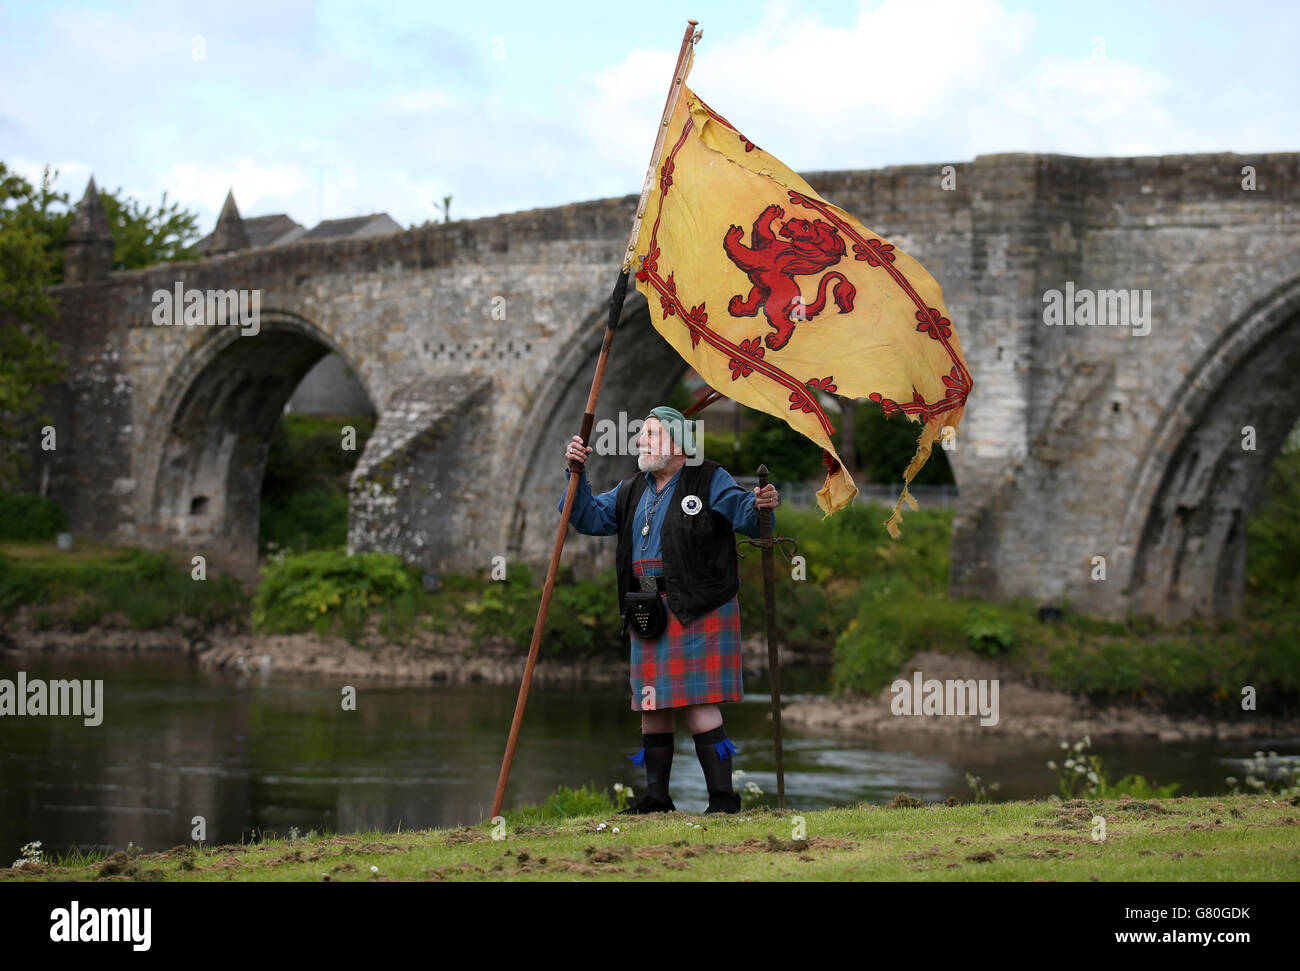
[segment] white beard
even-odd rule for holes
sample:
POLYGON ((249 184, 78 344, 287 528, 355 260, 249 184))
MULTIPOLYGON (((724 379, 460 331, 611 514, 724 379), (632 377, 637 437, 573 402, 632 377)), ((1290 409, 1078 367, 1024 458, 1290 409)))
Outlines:
POLYGON ((668 460, 668 456, 658 455, 652 455, 640 454, 638 457, 638 467, 641 472, 656 472, 662 470, 666 465, 668 460))

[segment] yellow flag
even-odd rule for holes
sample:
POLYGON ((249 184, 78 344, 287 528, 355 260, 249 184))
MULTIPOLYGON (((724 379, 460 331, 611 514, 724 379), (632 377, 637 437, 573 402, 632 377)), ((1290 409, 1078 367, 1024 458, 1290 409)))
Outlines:
POLYGON ((655 328, 712 388, 746 406, 783 418, 790 426, 822 447, 829 476, 816 497, 827 516, 851 502, 858 490, 842 466, 829 438, 835 428, 813 389, 878 402, 888 416, 901 412, 923 425, 916 453, 904 473, 904 488, 886 527, 897 538, 903 500, 917 508, 906 487, 928 458, 934 441, 954 435, 973 383, 937 283, 918 262, 821 197, 787 166, 749 141, 684 85, 668 125, 635 249, 636 286, 646 296, 655 328))

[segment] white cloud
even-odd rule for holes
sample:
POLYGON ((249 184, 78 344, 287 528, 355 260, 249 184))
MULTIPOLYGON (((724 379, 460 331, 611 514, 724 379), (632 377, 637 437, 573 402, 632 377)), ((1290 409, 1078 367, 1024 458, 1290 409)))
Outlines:
POLYGON ((396 93, 388 99, 388 105, 396 111, 414 114, 428 114, 436 109, 448 107, 452 102, 451 98, 444 92, 436 89, 426 88, 396 93))
MULTIPOLYGON (((193 10, 175 14, 160 0, 141 0, 126 11, 59 10, 44 14, 21 44, 0 38, 0 89, 19 93, 0 108, 7 153, 21 154, 25 176, 39 178, 42 158, 64 158, 59 188, 78 198, 91 170, 105 189, 118 187, 153 206, 164 189, 210 229, 229 187, 246 216, 284 211, 308 226, 323 218, 385 210, 404 225, 435 217, 433 199, 453 194, 453 216, 472 217, 640 191, 677 47, 637 47, 606 68, 584 70, 582 57, 552 57, 554 38, 542 32, 509 35, 509 57, 491 61, 491 38, 503 30, 498 19, 448 18, 434 8, 402 11, 376 27, 370 14, 320 8, 301 0, 268 7, 260 0, 231 0, 217 19, 193 10), (194 36, 205 38, 205 61, 192 60, 194 36)), ((1090 15, 1045 7, 1030 15, 993 0, 884 0, 863 3, 853 19, 831 23, 809 6, 778 2, 757 9, 750 20, 718 13, 698 46, 690 85, 751 138, 799 171, 969 160, 979 154, 1019 151, 1096 155, 1291 148, 1296 98, 1243 61, 1218 63, 1219 76, 1189 73, 1161 52, 1123 58, 1150 45, 1113 43, 1108 58, 1090 58, 1090 15), (1046 47, 1063 37, 1078 39, 1074 59, 1046 47)), ((630 47, 647 36, 631 12, 610 11, 627 29, 609 34, 630 47)), ((1261 27, 1254 38, 1234 37, 1243 57, 1270 35, 1261 27)))
MULTIPOLYGON (((73 205, 79 201, 84 192, 89 179, 93 173, 88 165, 75 161, 64 161, 50 164, 54 178, 54 191, 65 193, 73 205)), ((6 163, 15 172, 34 186, 38 186, 44 176, 45 163, 35 161, 19 156, 6 163)), ((104 184, 96 182, 101 190, 105 188, 104 184)))
POLYGON ((309 186, 309 175, 300 165, 265 165, 250 157, 244 156, 224 162, 175 164, 160 174, 147 197, 150 201, 165 188, 170 198, 183 206, 211 213, 218 213, 228 190, 233 189, 241 214, 259 214, 270 211, 281 211, 288 200, 309 186))
MULTIPOLYGON (((1034 50, 1035 18, 990 0, 889 0, 875 5, 863 4, 855 24, 846 28, 826 24, 814 15, 774 2, 750 29, 732 37, 700 41, 689 85, 743 132, 797 170, 864 168, 892 164, 969 160, 978 154, 1029 151, 1090 155, 1168 152, 1170 145, 1200 144, 1201 129, 1174 116, 1166 102, 1172 85, 1161 72, 1116 58, 1092 58, 1086 42, 1078 59, 1045 56, 1034 50)), ((628 185, 640 183, 671 73, 673 51, 638 51, 591 79, 591 93, 578 113, 594 153, 629 172, 641 165, 628 185)))

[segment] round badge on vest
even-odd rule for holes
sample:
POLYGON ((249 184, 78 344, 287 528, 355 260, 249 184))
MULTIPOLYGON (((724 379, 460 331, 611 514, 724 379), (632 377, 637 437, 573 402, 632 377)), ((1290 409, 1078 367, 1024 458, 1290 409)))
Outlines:
POLYGON ((692 516, 696 515, 702 510, 703 506, 701 499, 695 495, 687 495, 681 502, 681 507, 684 513, 692 516))

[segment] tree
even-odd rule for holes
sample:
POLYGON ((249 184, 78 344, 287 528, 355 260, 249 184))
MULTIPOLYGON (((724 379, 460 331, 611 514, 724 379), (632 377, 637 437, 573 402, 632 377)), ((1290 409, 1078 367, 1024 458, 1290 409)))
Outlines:
POLYGON ((1248 524, 1247 555, 1247 582, 1253 590, 1281 605, 1294 605, 1300 592, 1300 425, 1288 437, 1270 472, 1261 498, 1251 512, 1248 524))
POLYGON ((158 208, 154 210, 133 199, 122 198, 120 188, 113 193, 101 192, 101 198, 114 238, 114 268, 118 270, 137 269, 162 263, 196 260, 200 254, 191 246, 198 236, 196 213, 181 209, 175 201, 169 205, 164 191, 158 208))
MULTIPOLYGON (((870 401, 858 401, 855 419, 852 423, 856 452, 864 482, 901 484, 902 474, 914 455, 923 426, 900 413, 888 419, 879 405, 870 401)), ((912 481, 917 485, 955 484, 955 480, 945 452, 936 441, 927 462, 912 481)))
MULTIPOLYGON (((63 247, 74 213, 66 194, 53 189, 59 173, 47 166, 37 187, 0 162, 0 485, 13 483, 26 457, 9 446, 23 437, 25 425, 41 402, 40 388, 60 379, 66 366, 56 359, 56 347, 43 331, 55 308, 46 288, 63 281, 63 247)), ((198 258, 190 243, 197 237, 197 215, 168 201, 165 192, 157 210, 122 195, 122 189, 100 195, 115 240, 114 269, 124 270, 198 258)))
POLYGON ((33 414, 41 402, 40 387, 60 379, 66 366, 55 358, 56 348, 42 331, 55 306, 43 287, 55 277, 55 266, 61 270, 61 254, 51 242, 50 227, 61 225, 64 234, 71 215, 50 212, 53 203, 67 204, 66 197, 53 193, 48 167, 38 189, 0 163, 0 485, 15 481, 27 457, 10 445, 23 437, 25 421, 33 414))

